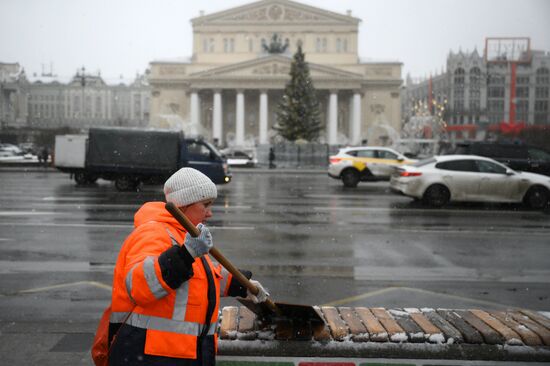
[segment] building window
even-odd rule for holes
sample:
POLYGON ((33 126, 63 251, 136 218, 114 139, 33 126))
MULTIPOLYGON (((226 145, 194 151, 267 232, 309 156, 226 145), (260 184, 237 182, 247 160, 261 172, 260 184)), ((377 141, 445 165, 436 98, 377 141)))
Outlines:
POLYGON ((546 68, 539 68, 536 72, 536 83, 537 85, 541 85, 550 84, 550 71, 546 68))
POLYGON ((319 52, 326 52, 327 50, 327 39, 325 38, 317 38, 316 41, 316 51, 319 52))
POLYGON ((141 96, 140 94, 136 94, 133 96, 134 100, 134 116, 136 119, 140 119, 141 115, 141 96))
POLYGON ((88 94, 84 99, 84 116, 86 117, 90 117, 92 116, 92 112, 91 103, 92 101, 90 96, 88 94))
POLYGON ((457 68, 454 73, 454 84, 457 85, 457 84, 459 85, 464 84, 465 80, 464 81, 465 77, 464 75, 465 73, 464 69, 460 68, 457 68))
POLYGON ((480 89, 474 89, 470 90, 470 98, 473 99, 479 100, 481 96, 481 92, 480 89))
POLYGON ((470 88, 478 88, 480 87, 481 71, 479 68, 475 67, 470 70, 470 88))
POLYGON ((528 120, 528 100, 518 100, 516 104, 516 121, 527 122, 528 120))
POLYGON ((527 76, 518 76, 516 79, 516 85, 528 85, 529 83, 529 77, 527 76))
POLYGON ((545 124, 549 123, 549 104, 548 100, 538 100, 536 101, 535 102, 535 118, 534 123, 537 124, 545 124))
POLYGON ((233 53, 234 51, 234 39, 232 38, 225 38, 223 39, 224 47, 224 52, 227 53, 233 53))
POLYGON ((96 116, 103 116, 102 109, 102 100, 100 96, 96 97, 96 101, 95 110, 96 116))
POLYGON ((548 98, 549 98, 550 80, 550 72, 547 68, 543 67, 536 70, 535 84, 535 94, 534 117, 534 124, 546 124, 550 123, 549 107, 549 103, 548 98))
POLYGON ((525 86, 517 86, 516 89, 516 97, 519 98, 529 98, 529 87, 525 86))
POLYGON ((463 111, 464 107, 464 100, 462 99, 455 99, 454 104, 454 109, 456 112, 460 112, 463 111))
POLYGON ((481 94, 480 90, 481 86, 480 82, 481 80, 481 70, 475 66, 474 68, 470 69, 470 73, 469 82, 470 86, 469 95, 470 99, 469 103, 469 107, 470 111, 475 113, 479 112, 480 108, 481 100, 481 94))
POLYGON ((73 103, 73 109, 75 116, 80 116, 81 108, 81 100, 79 96, 74 96, 73 103))
POLYGON ((490 75, 488 81, 490 86, 491 85, 504 85, 505 83, 505 77, 502 75, 490 75))
POLYGON ((488 92, 488 97, 491 98, 504 98, 505 94, 505 89, 502 87, 489 87, 488 92))
POLYGON ((253 52, 254 50, 254 43, 252 38, 249 38, 248 40, 248 44, 249 52, 253 52))
POLYGON ((498 123, 504 120, 504 100, 500 100, 498 99, 496 100, 489 100, 488 103, 488 112, 489 122, 494 123, 498 123))
POLYGON ((212 53, 215 51, 215 43, 213 38, 210 38, 209 43, 209 52, 212 53))
POLYGON ((547 99, 549 96, 549 87, 536 87, 535 92, 535 98, 538 99, 547 99))
POLYGON ((347 52, 347 39, 343 38, 337 38, 336 41, 336 52, 339 53, 343 53, 347 52))

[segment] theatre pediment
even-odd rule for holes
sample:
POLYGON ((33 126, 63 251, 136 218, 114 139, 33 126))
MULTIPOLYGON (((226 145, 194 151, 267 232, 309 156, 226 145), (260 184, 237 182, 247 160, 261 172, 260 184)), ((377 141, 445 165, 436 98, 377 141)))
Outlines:
MULTIPOLYGON (((291 66, 292 59, 284 56, 274 55, 252 60, 216 68, 189 75, 190 79, 202 79, 219 78, 226 79, 233 78, 237 79, 242 78, 275 78, 288 79, 291 66)), ((309 63, 310 74, 313 79, 327 79, 350 80, 356 81, 361 79, 362 75, 338 69, 328 66, 313 64, 309 63)))
POLYGON ((298 23, 302 24, 307 23, 338 24, 358 24, 359 19, 350 16, 344 15, 288 0, 264 0, 223 11, 195 18, 191 20, 194 25, 209 25, 253 23, 285 24, 290 23, 298 23))

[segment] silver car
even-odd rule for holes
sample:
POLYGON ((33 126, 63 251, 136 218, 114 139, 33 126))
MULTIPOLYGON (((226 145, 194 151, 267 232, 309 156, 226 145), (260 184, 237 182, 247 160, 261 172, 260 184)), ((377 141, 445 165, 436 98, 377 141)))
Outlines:
POLYGON ((430 205, 440 207, 451 201, 524 203, 532 208, 541 209, 548 205, 550 197, 550 177, 533 173, 515 171, 492 159, 473 155, 447 155, 429 158, 410 165, 405 165, 396 169, 391 177, 390 184, 392 191, 421 200, 430 205))

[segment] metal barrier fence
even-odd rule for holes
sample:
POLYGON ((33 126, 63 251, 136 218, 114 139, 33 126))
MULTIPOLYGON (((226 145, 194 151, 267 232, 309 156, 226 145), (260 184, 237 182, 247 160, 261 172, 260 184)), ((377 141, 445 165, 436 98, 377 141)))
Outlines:
POLYGON ((269 166, 269 160, 270 148, 272 148, 275 156, 274 163, 278 168, 310 168, 327 167, 329 156, 336 154, 338 150, 338 146, 332 146, 327 144, 311 143, 301 143, 283 142, 270 145, 259 145, 257 149, 257 158, 260 165, 265 166, 269 166))

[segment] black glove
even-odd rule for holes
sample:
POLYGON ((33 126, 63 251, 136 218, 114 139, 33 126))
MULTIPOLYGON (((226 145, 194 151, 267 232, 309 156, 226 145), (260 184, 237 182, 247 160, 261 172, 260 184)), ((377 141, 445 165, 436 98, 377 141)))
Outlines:
MULTIPOLYGON (((246 297, 247 295, 247 288, 243 286, 233 277, 228 291, 228 296, 235 297, 246 297)), ((251 272, 247 270, 239 270, 249 281, 252 276, 252 272, 251 272)))

